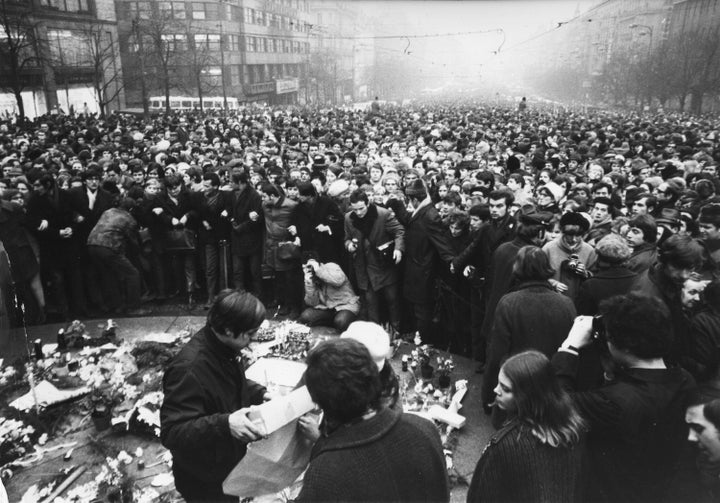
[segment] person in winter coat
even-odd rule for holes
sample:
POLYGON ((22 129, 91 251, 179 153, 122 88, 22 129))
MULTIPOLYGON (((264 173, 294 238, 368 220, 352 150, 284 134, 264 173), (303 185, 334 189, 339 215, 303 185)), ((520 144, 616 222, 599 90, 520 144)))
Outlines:
POLYGON ((552 360, 556 372, 589 427, 587 438, 589 487, 585 500, 614 502, 663 501, 668 499, 668 491, 689 433, 684 422, 685 408, 689 394, 695 387, 695 380, 684 369, 667 364, 664 357, 671 352, 673 332, 669 310, 660 300, 636 293, 607 298, 601 305, 602 330, 593 329, 593 316, 579 316, 552 360), (575 388, 579 366, 578 351, 592 344, 604 344, 614 363, 613 378, 594 390, 579 391, 575 388))
POLYGON ((34 190, 28 202, 27 220, 28 228, 32 229, 39 245, 40 265, 43 282, 51 287, 47 292, 51 304, 59 313, 63 319, 68 320, 71 312, 79 317, 88 315, 86 297, 83 286, 80 262, 81 251, 86 245, 77 241, 76 230, 78 223, 74 217, 72 196, 59 188, 51 174, 43 174, 32 181, 34 190))
POLYGON ((424 184, 421 180, 413 180, 405 191, 413 209, 411 213, 399 200, 390 200, 394 212, 406 231, 405 238, 406 256, 404 262, 403 294, 406 300, 411 304, 416 328, 425 343, 433 343, 438 341, 437 335, 433 333, 431 322, 434 310, 435 296, 435 284, 439 267, 448 267, 454 256, 448 241, 448 231, 443 225, 424 184))
POLYGON ((363 292, 368 311, 369 320, 380 324, 380 303, 384 302, 388 310, 390 324, 396 335, 400 330, 401 307, 399 267, 405 249, 404 230, 391 211, 370 203, 367 195, 362 189, 358 189, 349 196, 350 211, 345 217, 345 246, 351 256, 358 288, 363 292))
POLYGON ((299 197, 299 204, 293 213, 292 221, 301 242, 302 252, 307 253, 313 253, 322 262, 332 262, 343 265, 343 227, 344 218, 337 204, 327 196, 318 194, 314 185, 309 182, 299 182, 297 185, 299 197))
POLYGON ((548 281, 554 272, 550 266, 548 257, 540 248, 533 246, 526 246, 519 251, 513 267, 513 274, 519 284, 514 291, 504 296, 497 305, 488 353, 487 367, 481 393, 483 406, 488 410, 494 400, 493 390, 497 384, 498 374, 502 363, 508 355, 529 349, 535 349, 547 355, 553 355, 571 327, 576 314, 575 308, 571 300, 552 289, 548 281))
POLYGON ((654 219, 648 215, 640 215, 633 218, 628 222, 627 227, 624 232, 624 236, 628 244, 632 248, 632 253, 626 264, 629 269, 638 274, 645 272, 654 265, 657 259, 657 225, 654 219))
POLYGON ((310 396, 324 411, 324 419, 320 426, 321 434, 312 449, 309 465, 305 473, 303 487, 297 499, 301 502, 334 501, 382 502, 386 501, 449 502, 449 487, 445 460, 438 432, 432 422, 418 416, 382 406, 382 385, 378 368, 367 348, 360 342, 350 338, 338 338, 321 342, 308 355, 305 379, 310 396))
POLYGON ((561 234, 559 238, 544 245, 543 249, 550 259, 550 265, 555 272, 552 281, 553 286, 572 300, 576 299, 581 282, 591 275, 590 270, 594 267, 597 257, 595 250, 583 240, 583 236, 589 228, 589 221, 579 213, 570 212, 563 215, 560 220, 561 234))
POLYGON ((250 406, 259 404, 269 398, 266 388, 246 378, 242 367, 237 361, 241 350, 249 345, 250 339, 265 318, 265 309, 260 301, 247 292, 224 290, 215 299, 209 311, 206 326, 196 333, 168 366, 163 377, 164 400, 160 412, 161 429, 160 436, 162 444, 171 451, 173 459, 172 469, 177 489, 187 502, 237 502, 238 498, 225 495, 222 488, 223 481, 246 453, 247 444, 262 438, 262 432, 248 417, 250 406))
POLYGON ((231 227, 230 223, 232 207, 233 193, 225 190, 221 190, 221 179, 216 173, 206 173, 203 177, 203 192, 193 200, 199 219, 198 230, 198 241, 203 250, 205 277, 205 283, 207 294, 206 309, 210 306, 214 297, 220 289, 224 289, 229 281, 228 274, 229 249, 228 249, 231 227))
POLYGON ((139 239, 137 222, 130 212, 135 206, 134 200, 127 198, 120 202, 119 207, 106 210, 91 231, 87 241, 89 255, 98 267, 103 279, 103 296, 108 302, 108 307, 114 311, 126 314, 140 315, 147 313, 136 309, 140 303, 141 287, 140 274, 128 258, 128 254, 137 254, 139 250, 139 239), (135 311, 128 313, 128 309, 135 311))
MULTIPOLYGON (((519 215, 516 237, 511 241, 501 244, 493 254, 487 275, 486 288, 487 304, 479 337, 473 340, 474 357, 479 363, 478 372, 483 372, 485 368, 487 353, 497 305, 502 297, 509 292, 517 281, 512 273, 515 260, 519 250, 528 245, 541 246, 545 237, 545 233, 552 218, 552 213, 533 212, 519 215)), ((478 310, 481 307, 473 307, 478 310)))
MULTIPOLYGON (((198 223, 197 205, 192 194, 185 188, 181 177, 177 175, 169 175, 164 178, 164 189, 146 198, 143 203, 143 217, 152 238, 153 252, 151 260, 158 299, 165 299, 183 291, 190 302, 196 279, 195 248, 175 249, 174 244, 169 241, 168 236, 171 230, 187 230, 194 238, 198 223)), ((152 183, 148 183, 147 190, 152 183)))
POLYGON ((359 298, 355 294, 347 277, 338 264, 332 263, 323 264, 314 259, 309 259, 304 267, 305 303, 308 307, 301 313, 299 321, 310 326, 321 325, 329 325, 342 332, 354 321, 360 309, 359 298))
POLYGON ((290 231, 293 215, 298 203, 285 197, 284 191, 277 185, 266 183, 261 186, 261 195, 263 202, 263 210, 265 225, 265 242, 264 253, 265 263, 274 274, 274 293, 281 306, 277 314, 288 315, 294 319, 299 316, 302 300, 302 281, 301 256, 299 252, 296 257, 285 257, 279 251, 280 244, 292 242, 300 247, 299 239, 294 237, 290 231))
POLYGON ((233 261, 233 275, 235 289, 250 291, 258 298, 262 298, 262 265, 263 235, 265 224, 261 197, 249 181, 249 177, 245 171, 234 176, 234 181, 239 186, 232 205, 231 220, 232 229, 231 238, 231 246, 233 261))

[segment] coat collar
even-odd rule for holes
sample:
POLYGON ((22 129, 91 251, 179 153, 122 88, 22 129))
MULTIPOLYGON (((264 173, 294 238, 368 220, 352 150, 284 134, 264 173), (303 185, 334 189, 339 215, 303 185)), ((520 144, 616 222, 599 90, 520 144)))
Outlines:
POLYGON ((402 416, 403 412, 388 408, 380 411, 369 419, 347 425, 343 425, 336 429, 326 437, 321 437, 313 448, 312 457, 314 459, 322 453, 328 451, 341 450, 359 447, 373 443, 387 434, 398 422, 402 416))

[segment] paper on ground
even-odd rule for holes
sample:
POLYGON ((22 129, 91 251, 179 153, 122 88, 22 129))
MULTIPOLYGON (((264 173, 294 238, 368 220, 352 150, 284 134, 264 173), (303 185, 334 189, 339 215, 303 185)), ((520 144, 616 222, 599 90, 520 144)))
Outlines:
MULTIPOLYGON (((39 407, 46 407, 72 399, 81 396, 90 392, 89 387, 83 387, 70 390, 60 390, 44 379, 35 386, 35 392, 39 407)), ((11 402, 10 406, 22 411, 27 411, 31 409, 35 406, 35 398, 31 389, 28 393, 11 402)))

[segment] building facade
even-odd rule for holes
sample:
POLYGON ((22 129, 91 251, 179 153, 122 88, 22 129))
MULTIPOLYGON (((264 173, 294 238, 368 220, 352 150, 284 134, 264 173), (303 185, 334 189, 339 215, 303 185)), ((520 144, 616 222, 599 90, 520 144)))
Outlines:
POLYGON ((301 81, 304 77, 309 46, 308 4, 306 0, 235 0, 199 2, 116 0, 120 44, 123 64, 131 78, 127 85, 128 103, 139 107, 152 95, 211 96, 233 97, 240 102, 264 102, 272 104, 297 103, 301 81))
POLYGON ((94 113, 105 113, 123 108, 125 104, 122 75, 118 47, 117 25, 113 0, 0 0, 1 19, 0 54, 0 111, 17 113, 19 106, 14 95, 20 90, 26 115, 31 118, 61 108, 66 112, 74 110, 79 112, 87 108, 94 113), (15 64, 11 53, 19 43, 23 47, 15 64))

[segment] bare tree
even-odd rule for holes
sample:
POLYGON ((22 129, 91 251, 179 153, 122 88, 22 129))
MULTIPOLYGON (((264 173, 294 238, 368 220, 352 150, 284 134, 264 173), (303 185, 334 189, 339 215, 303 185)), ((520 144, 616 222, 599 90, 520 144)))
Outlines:
POLYGON ((18 120, 21 124, 26 118, 22 93, 29 83, 26 71, 32 68, 39 68, 42 60, 40 56, 37 34, 38 23, 33 19, 29 4, 21 4, 13 2, 12 9, 9 5, 9 0, 0 0, 0 88, 7 89, 14 94, 18 107, 18 120))
POLYGON ((171 89, 177 82, 176 67, 179 62, 179 57, 176 47, 178 40, 178 33, 185 33, 185 28, 173 18, 172 13, 165 10, 153 9, 147 19, 138 19, 136 23, 138 34, 141 39, 148 42, 142 46, 141 50, 144 54, 140 54, 141 58, 146 56, 155 71, 158 86, 164 92, 166 113, 170 113, 170 99, 171 89))
POLYGON ((87 50, 87 63, 92 69, 93 86, 97 99, 101 117, 106 116, 106 106, 116 99, 123 89, 123 81, 120 74, 115 66, 116 58, 118 57, 117 48, 112 38, 112 33, 104 29, 104 25, 100 23, 89 23, 82 31, 82 38, 87 50))
MULTIPOLYGON (((217 75, 212 74, 212 68, 221 64, 214 55, 211 46, 211 41, 206 38, 201 40, 195 38, 193 29, 188 29, 186 36, 188 41, 187 50, 184 57, 185 69, 188 78, 182 87, 197 94, 200 102, 200 111, 204 110, 203 97, 217 90, 220 86, 217 75)), ((222 38, 219 38, 219 44, 223 43, 222 38)), ((219 77, 222 78, 222 69, 219 77)))

